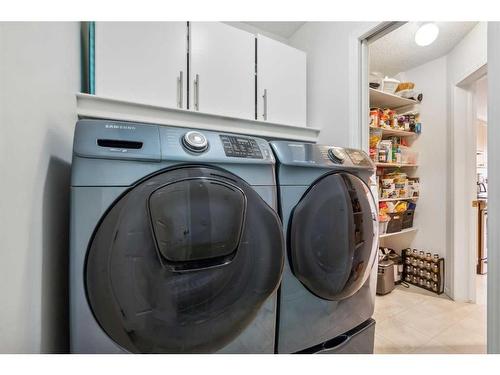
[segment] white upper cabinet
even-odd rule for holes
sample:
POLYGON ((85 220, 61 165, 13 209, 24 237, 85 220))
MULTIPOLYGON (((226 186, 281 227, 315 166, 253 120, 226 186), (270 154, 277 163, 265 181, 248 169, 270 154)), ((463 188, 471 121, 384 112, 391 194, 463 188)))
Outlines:
POLYGON ((202 112, 249 119, 255 119, 255 36, 247 32, 219 22, 190 22, 190 109, 202 112))
POLYGON ((277 123, 293 125, 306 126, 306 53, 282 43, 259 34, 257 40, 257 119, 277 123))
POLYGON ((95 27, 95 95, 167 107, 186 109, 187 67, 187 22, 96 22, 95 27))

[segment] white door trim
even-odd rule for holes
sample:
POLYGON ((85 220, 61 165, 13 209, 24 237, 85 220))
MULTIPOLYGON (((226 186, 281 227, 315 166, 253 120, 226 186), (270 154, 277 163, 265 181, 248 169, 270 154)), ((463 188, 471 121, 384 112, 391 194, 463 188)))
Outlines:
POLYGON ((494 104, 500 103, 500 22, 488 22, 488 47, 487 51, 489 68, 488 73, 488 127, 487 131, 488 143, 488 163, 489 167, 488 174, 488 236, 487 240, 488 252, 487 302, 487 352, 491 354, 500 353, 500 229, 500 184, 500 148, 497 143, 500 138, 500 106, 494 104))

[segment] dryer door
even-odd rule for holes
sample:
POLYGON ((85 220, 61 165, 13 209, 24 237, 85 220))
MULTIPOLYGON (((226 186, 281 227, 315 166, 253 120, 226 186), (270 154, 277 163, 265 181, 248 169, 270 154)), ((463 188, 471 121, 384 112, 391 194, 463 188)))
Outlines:
POLYGON ((376 207, 369 188, 361 179, 354 175, 344 172, 326 175, 311 186, 294 209, 289 227, 289 255, 293 273, 312 293, 324 299, 337 301, 351 296, 359 290, 368 278, 376 258, 378 229, 376 207))
POLYGON ((282 274, 284 245, 281 226, 278 216, 247 183, 230 173, 216 169, 193 166, 163 171, 142 181, 122 195, 102 218, 90 243, 86 259, 85 282, 89 305, 101 327, 116 343, 128 351, 138 353, 206 353, 216 351, 230 342, 250 324, 264 302, 277 288, 282 274))

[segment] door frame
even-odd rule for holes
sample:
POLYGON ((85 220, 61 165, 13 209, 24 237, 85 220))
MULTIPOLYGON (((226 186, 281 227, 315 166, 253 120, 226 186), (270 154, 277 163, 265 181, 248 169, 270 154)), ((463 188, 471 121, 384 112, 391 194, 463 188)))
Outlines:
MULTIPOLYGON (((498 228, 500 224, 500 168, 489 168, 488 173, 488 226, 487 235, 488 257, 487 298, 487 352, 491 354, 500 353, 500 236, 498 228)), ((487 31, 488 38, 487 47, 488 64, 490 68, 488 72, 488 125, 487 133, 488 141, 488 166, 500 166, 500 149, 496 143, 500 136, 500 106, 489 104, 500 102, 500 22, 488 22, 487 31)))

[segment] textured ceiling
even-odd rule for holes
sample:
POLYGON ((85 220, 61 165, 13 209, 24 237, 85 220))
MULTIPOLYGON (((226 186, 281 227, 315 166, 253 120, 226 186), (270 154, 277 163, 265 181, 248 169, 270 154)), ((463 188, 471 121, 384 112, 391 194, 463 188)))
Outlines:
POLYGON ((435 22, 439 27, 439 34, 435 42, 428 46, 422 47, 417 45, 414 40, 415 33, 418 28, 423 22, 408 22, 394 31, 375 41, 369 46, 370 56, 370 72, 380 72, 385 75, 392 76, 408 70, 445 55, 478 23, 475 22, 435 22))
POLYGON ((276 21, 271 22, 243 22, 257 28, 285 38, 289 38, 306 22, 292 22, 276 21))

